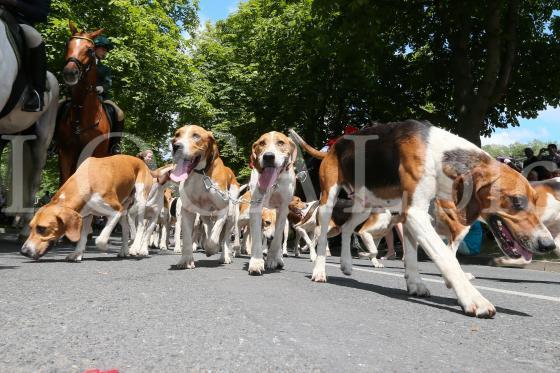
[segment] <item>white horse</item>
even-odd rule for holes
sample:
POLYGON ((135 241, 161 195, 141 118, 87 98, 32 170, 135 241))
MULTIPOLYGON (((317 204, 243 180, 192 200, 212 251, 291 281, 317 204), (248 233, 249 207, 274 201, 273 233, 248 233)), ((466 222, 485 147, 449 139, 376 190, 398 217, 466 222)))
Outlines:
MULTIPOLYGON (((37 138, 28 140, 23 143, 23 153, 19 154, 14 153, 9 166, 10 173, 14 172, 11 165, 23 164, 23 185, 11 185, 12 194, 11 203, 11 210, 8 205, 7 213, 18 213, 23 219, 23 228, 20 233, 20 237, 28 235, 28 228, 27 223, 33 214, 31 208, 33 207, 34 197, 39 188, 41 180, 41 174, 46 161, 48 147, 54 133, 58 103, 59 88, 57 80, 50 71, 47 75, 47 90, 45 94, 45 105, 42 112, 22 112, 22 106, 24 93, 12 111, 0 119, 0 134, 5 139, 4 135, 14 135, 30 128, 36 123, 35 130, 29 134, 34 134, 37 138), (22 201, 15 201, 13 192, 17 189, 22 201), (23 157, 23 163, 17 163, 17 157, 23 157)), ((7 28, 4 22, 0 20, 0 111, 6 105, 18 72, 18 65, 15 53, 8 39, 7 28)))

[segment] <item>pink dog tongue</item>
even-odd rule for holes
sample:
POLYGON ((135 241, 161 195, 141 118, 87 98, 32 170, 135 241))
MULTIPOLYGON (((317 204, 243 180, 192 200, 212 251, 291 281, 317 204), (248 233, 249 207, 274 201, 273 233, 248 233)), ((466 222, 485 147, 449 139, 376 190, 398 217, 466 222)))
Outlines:
POLYGON ((170 177, 174 182, 181 182, 187 179, 190 173, 194 167, 195 165, 195 159, 187 161, 182 161, 178 163, 173 171, 171 172, 170 177))
POLYGON ((260 191, 264 193, 264 192, 272 186, 276 180, 279 173, 279 169, 270 167, 266 167, 268 168, 264 168, 259 177, 258 182, 258 187, 260 191))

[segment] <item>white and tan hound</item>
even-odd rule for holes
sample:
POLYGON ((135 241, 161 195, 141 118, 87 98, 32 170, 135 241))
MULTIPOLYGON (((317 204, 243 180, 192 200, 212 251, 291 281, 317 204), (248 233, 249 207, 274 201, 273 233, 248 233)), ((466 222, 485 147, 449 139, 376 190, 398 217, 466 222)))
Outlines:
POLYGON ((262 135, 252 146, 251 161, 253 168, 250 179, 249 188, 251 195, 250 218, 250 230, 252 245, 252 251, 248 269, 249 274, 256 275, 262 274, 265 269, 265 262, 263 257, 261 233, 262 229, 262 209, 265 207, 276 210, 276 222, 273 239, 270 245, 266 260, 266 268, 270 270, 283 268, 284 264, 281 246, 288 213, 288 207, 294 192, 296 180, 293 164, 297 156, 297 149, 294 143, 288 137, 281 133, 273 131, 262 135))
POLYGON ((181 216, 182 250, 182 256, 177 264, 177 268, 194 268, 193 245, 193 231, 196 215, 199 214, 205 226, 211 228, 204 240, 204 248, 207 256, 216 254, 222 249, 220 263, 231 263, 232 259, 230 251, 230 236, 234 223, 236 207, 232 201, 236 201, 238 197, 239 185, 231 169, 225 166, 219 154, 218 147, 212 133, 196 125, 188 125, 177 130, 172 141, 173 157, 176 166, 170 176, 173 181, 180 183, 179 190, 182 203, 181 216))
MULTIPOLYGON (((133 203, 137 205, 142 215, 146 212, 146 205, 155 184, 153 176, 145 163, 135 157, 124 155, 117 155, 103 158, 89 158, 83 162, 77 170, 63 185, 47 205, 38 210, 30 223, 31 234, 20 250, 23 255, 36 259, 44 255, 56 240, 64 235, 71 241, 78 242, 75 250, 65 258, 69 261, 80 261, 84 254, 93 216, 106 216, 109 220, 96 241, 97 248, 106 249, 110 235, 116 225, 120 220, 123 230, 123 241, 120 256, 129 255, 128 242, 128 232, 127 209, 133 203)), ((143 218, 133 245, 141 248, 144 229, 143 218)))
MULTIPOLYGON (((418 272, 416 247, 418 242, 440 270, 446 282, 456 293, 460 305, 466 314, 481 317, 493 317, 496 311, 493 305, 481 295, 466 277, 453 253, 449 250, 432 225, 428 211, 431 201, 437 199, 453 205, 453 209, 467 224, 477 218, 487 222, 499 240, 498 230, 504 229, 517 250, 542 253, 555 249, 554 239, 535 214, 536 193, 526 180, 518 173, 507 166, 496 161, 486 153, 468 141, 427 123, 409 120, 405 122, 377 124, 341 138, 330 149, 320 166, 321 194, 319 210, 319 230, 316 261, 312 281, 326 282, 325 255, 328 227, 334 204, 341 187, 352 197, 351 216, 342 228, 344 234, 342 245, 349 245, 350 233, 373 212, 391 211, 400 214, 405 230, 405 276, 409 295, 428 296, 429 291, 418 272)), ((317 152, 293 132, 296 141, 309 153, 317 152)))

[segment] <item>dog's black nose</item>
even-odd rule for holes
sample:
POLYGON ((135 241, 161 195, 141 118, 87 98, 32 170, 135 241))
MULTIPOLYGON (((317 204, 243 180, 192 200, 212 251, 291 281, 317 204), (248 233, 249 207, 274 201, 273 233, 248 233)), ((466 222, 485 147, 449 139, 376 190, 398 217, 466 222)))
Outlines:
POLYGON ((176 143, 172 145, 172 151, 174 155, 182 146, 181 144, 180 144, 176 143))
POLYGON ((275 157, 274 153, 270 152, 267 152, 263 154, 263 166, 274 166, 275 157))
POLYGON ((538 243, 538 249, 539 251, 544 253, 549 252, 555 249, 556 247, 554 240, 550 238, 539 238, 538 243))

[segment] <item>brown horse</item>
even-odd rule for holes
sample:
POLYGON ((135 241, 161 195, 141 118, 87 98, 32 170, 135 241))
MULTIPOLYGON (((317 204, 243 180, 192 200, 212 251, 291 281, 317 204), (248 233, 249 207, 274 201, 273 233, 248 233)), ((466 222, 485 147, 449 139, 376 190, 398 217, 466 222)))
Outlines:
POLYGON ((94 39, 102 33, 103 29, 89 33, 80 31, 70 22, 71 36, 67 44, 63 74, 64 81, 71 90, 71 99, 68 109, 61 107, 65 112, 60 113, 55 132, 55 137, 58 149, 60 177, 60 186, 75 172, 79 165, 77 161, 83 161, 87 156, 102 157, 110 155, 109 148, 109 142, 110 122, 96 91, 97 74, 94 39), (80 154, 85 150, 84 155, 80 154))

